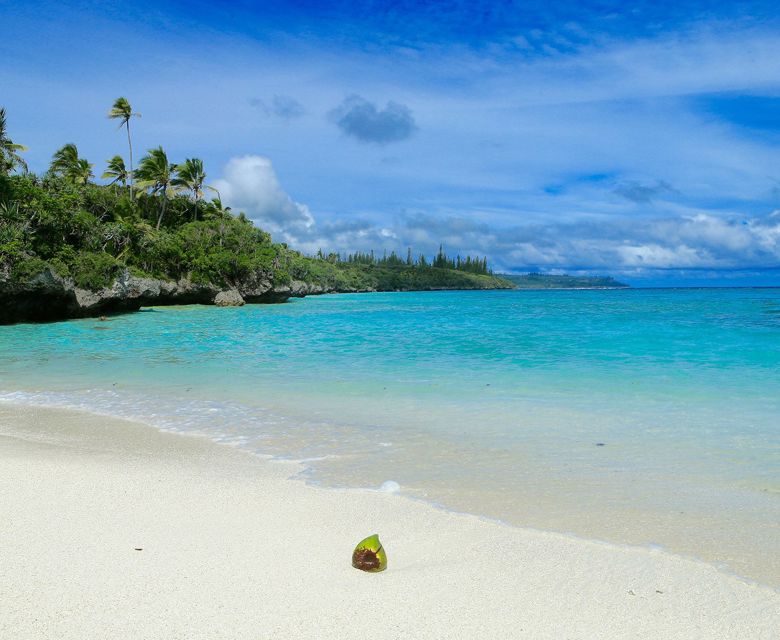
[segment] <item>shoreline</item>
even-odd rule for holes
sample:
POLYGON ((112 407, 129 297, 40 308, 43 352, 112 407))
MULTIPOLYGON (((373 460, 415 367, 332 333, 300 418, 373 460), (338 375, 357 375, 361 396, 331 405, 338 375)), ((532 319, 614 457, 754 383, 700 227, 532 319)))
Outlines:
POLYGON ((438 269, 448 277, 456 280, 451 284, 422 284, 397 287, 380 283, 366 282, 361 285, 351 286, 294 280, 286 284, 275 284, 271 275, 262 272, 254 273, 247 281, 231 286, 213 283, 199 284, 185 278, 167 279, 132 275, 127 268, 111 282, 99 289, 85 289, 78 286, 72 278, 62 276, 49 266, 25 282, 14 281, 0 276, 0 326, 24 323, 54 322, 138 312, 143 308, 166 306, 186 306, 195 304, 220 307, 239 307, 248 304, 279 304, 295 298, 320 295, 346 293, 513 290, 514 286, 510 281, 488 274, 475 274, 451 269, 438 269))
MULTIPOLYGON (((609 508, 603 503, 596 512, 580 506, 576 500, 551 497, 544 478, 533 477, 536 494, 547 492, 543 503, 530 492, 515 495, 513 499, 519 507, 516 511, 505 511, 490 492, 481 494, 481 502, 475 502, 474 498, 438 487, 438 492, 403 482, 401 496, 448 513, 465 515, 514 528, 559 534, 579 540, 603 543, 628 548, 651 549, 711 566, 721 573, 780 592, 778 567, 771 542, 775 523, 765 527, 745 505, 750 504, 753 511, 763 506, 752 501, 742 504, 741 511, 719 521, 700 520, 702 515, 716 510, 718 506, 699 499, 699 515, 691 516, 693 510, 687 506, 685 518, 678 518, 670 511, 625 511, 625 507, 609 508), (750 547, 751 539, 744 537, 751 527, 764 537, 762 547, 750 547), (750 557, 734 554, 747 548, 753 548, 750 557)), ((270 448, 261 441, 250 446, 242 437, 230 437, 223 428, 213 433, 201 429, 183 430, 174 425, 162 423, 156 413, 137 413, 139 397, 123 402, 124 407, 134 407, 131 411, 116 412, 114 408, 100 408, 89 402, 42 401, 30 398, 26 391, 0 394, 0 408, 4 404, 46 409, 81 412, 111 420, 127 421, 165 433, 202 439, 217 445, 226 445, 261 460, 296 465, 295 477, 308 485, 327 490, 352 490, 376 492, 386 480, 396 481, 393 470, 382 467, 386 473, 375 474, 375 482, 358 482, 356 478, 335 480, 318 464, 327 464, 328 455, 294 455, 270 448)), ((678 488, 663 487, 660 495, 678 488)), ((202 407, 206 412, 217 411, 211 407, 202 407)), ((595 486, 599 497, 604 487, 595 486)), ((611 496, 621 498, 618 492, 611 496)))
POLYGON ((210 638, 276 637, 391 638, 407 637, 768 638, 780 624, 780 592, 722 572, 708 564, 657 550, 590 541, 561 534, 513 527, 474 516, 449 512, 403 496, 359 489, 322 489, 291 478, 302 467, 294 462, 267 462, 258 456, 205 439, 164 432, 147 425, 83 412, 1 403, 0 412, 1 534, 7 545, 0 575, 0 596, 8 605, 0 615, 0 635, 18 638, 165 637, 210 638), (389 570, 376 576, 353 570, 348 560, 355 542, 374 532, 379 532, 389 556, 389 570))

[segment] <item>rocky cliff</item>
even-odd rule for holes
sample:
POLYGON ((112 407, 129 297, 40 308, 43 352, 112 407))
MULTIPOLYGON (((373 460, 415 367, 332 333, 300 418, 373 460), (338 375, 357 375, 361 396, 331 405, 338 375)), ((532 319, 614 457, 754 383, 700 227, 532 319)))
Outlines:
POLYGON ((241 306, 247 303, 279 303, 294 298, 331 293, 358 293, 382 291, 428 291, 474 289, 508 289, 514 287, 510 282, 490 276, 478 276, 453 272, 446 274, 453 282, 385 282, 369 279, 356 286, 343 283, 330 284, 293 280, 286 284, 274 284, 272 274, 259 270, 231 287, 198 283, 188 279, 168 280, 133 275, 125 268, 110 286, 95 290, 81 288, 70 278, 64 277, 49 268, 26 280, 13 279, 8 272, 0 268, 0 325, 21 322, 37 322, 106 315, 113 313, 135 311, 144 306, 159 306, 197 304, 214 305, 222 307, 241 306))
POLYGON ((211 284, 198 284, 185 279, 170 281, 132 275, 126 270, 108 287, 95 291, 79 288, 73 281, 48 269, 23 283, 12 280, 8 274, 0 273, 0 324, 27 321, 44 321, 101 315, 116 312, 133 311, 145 306, 192 304, 215 304, 219 306, 240 306, 246 303, 266 303, 281 302, 290 298, 329 292, 324 287, 294 280, 286 285, 274 285, 269 274, 258 272, 252 278, 229 289, 221 288, 211 284))

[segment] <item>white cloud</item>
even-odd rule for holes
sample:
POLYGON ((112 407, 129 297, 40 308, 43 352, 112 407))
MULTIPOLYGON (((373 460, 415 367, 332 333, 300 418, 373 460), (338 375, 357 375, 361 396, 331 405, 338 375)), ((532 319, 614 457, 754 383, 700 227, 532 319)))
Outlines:
POLYGON ((261 227, 275 233, 290 234, 311 227, 315 222, 307 206, 294 201, 281 187, 271 162, 268 158, 256 155, 247 155, 231 158, 224 169, 222 178, 213 183, 224 203, 237 211, 242 211, 261 227))
POLYGON ((668 216, 658 219, 598 219, 542 225, 532 223, 508 227, 493 227, 461 217, 439 217, 423 214, 397 217, 392 227, 354 221, 314 226, 303 236, 296 236, 300 246, 312 248, 322 247, 341 251, 394 249, 403 253, 410 246, 416 254, 422 252, 432 256, 441 242, 450 254, 489 256, 497 270, 589 270, 624 273, 629 269, 639 273, 650 270, 772 268, 780 267, 780 221, 771 215, 740 219, 727 219, 703 213, 689 216, 668 216))

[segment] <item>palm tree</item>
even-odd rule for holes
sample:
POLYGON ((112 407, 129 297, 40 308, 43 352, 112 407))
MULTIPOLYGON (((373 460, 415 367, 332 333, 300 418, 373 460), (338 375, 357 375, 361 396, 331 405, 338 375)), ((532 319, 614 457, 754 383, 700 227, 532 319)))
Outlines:
POLYGON ((90 178, 94 177, 92 170, 93 165, 83 158, 79 158, 73 169, 73 171, 69 177, 76 184, 80 184, 82 185, 87 184, 90 178))
POLYGON ((138 170, 136 171, 137 185, 143 189, 150 188, 153 194, 162 194, 161 205, 156 227, 159 230, 166 208, 168 197, 175 192, 172 182, 175 178, 177 165, 168 162, 167 155, 161 146, 157 148, 149 150, 148 154, 140 161, 138 170))
POLYGON ((198 208, 198 204, 204 194, 204 188, 216 191, 213 187, 208 186, 204 184, 206 176, 202 160, 197 158, 187 158, 184 163, 178 165, 177 169, 178 175, 172 181, 173 186, 188 190, 192 193, 196 205, 194 211, 195 219, 197 219, 198 208))
POLYGON ((219 195, 211 201, 213 205, 216 212, 220 215, 229 215, 232 209, 231 207, 224 205, 219 195))
POLYGON ((73 170, 78 161, 78 151, 75 143, 68 143, 54 153, 50 167, 51 173, 64 175, 73 170))
POLYGON ((133 155, 129 124, 132 117, 141 117, 141 113, 134 113, 128 99, 121 97, 116 99, 108 115, 109 119, 116 119, 120 120, 119 129, 123 126, 126 128, 129 150, 129 158, 130 170, 128 175, 129 179, 131 197, 133 193, 133 155))
POLYGON ((75 184, 86 184, 93 175, 92 170, 92 165, 86 159, 78 157, 78 151, 76 145, 72 143, 68 143, 54 153, 50 168, 51 173, 58 175, 75 184))
POLYGON ((229 217, 231 214, 231 207, 225 205, 222 200, 219 190, 215 187, 208 186, 208 188, 216 193, 216 197, 213 197, 208 204, 206 215, 211 218, 216 218, 229 217))
POLYGON ((101 178, 104 179, 112 178, 110 185, 120 182, 125 188, 129 177, 129 173, 126 168, 123 158, 119 155, 116 155, 108 161, 108 162, 106 171, 102 174, 101 178))
POLYGON ((178 175, 171 181, 174 186, 180 187, 191 191, 196 202, 203 196, 203 190, 206 177, 202 160, 197 158, 188 158, 180 165, 177 168, 178 175))
POLYGON ((6 125, 6 112, 4 107, 0 107, 0 174, 8 174, 16 168, 21 167, 23 171, 27 172, 27 165, 25 161, 18 153, 28 150, 24 145, 14 143, 8 136, 6 125))

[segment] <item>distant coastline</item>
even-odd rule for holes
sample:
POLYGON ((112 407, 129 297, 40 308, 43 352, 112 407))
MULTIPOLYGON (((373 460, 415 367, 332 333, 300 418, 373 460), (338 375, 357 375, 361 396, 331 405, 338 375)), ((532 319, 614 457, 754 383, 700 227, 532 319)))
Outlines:
POLYGON ((135 275, 127 268, 106 286, 98 288, 81 288, 71 277, 63 276, 46 264, 43 270, 28 278, 18 279, 0 271, 0 325, 20 322, 53 321, 137 311, 142 307, 199 304, 224 307, 285 302, 291 298, 337 293, 356 293, 469 290, 588 290, 627 289, 631 287, 608 277, 582 277, 536 274, 519 275, 501 274, 473 274, 432 267, 423 270, 408 266, 385 267, 361 265, 358 269, 364 281, 349 285, 318 280, 291 280, 287 282, 275 282, 273 273, 259 271, 228 288, 213 282, 196 282, 186 278, 172 280, 135 275))
POLYGON ((537 273, 529 273, 527 274, 496 274, 500 277, 511 282, 519 289, 623 289, 630 288, 630 285, 618 281, 611 277, 605 276, 583 276, 559 275, 552 275, 537 273))

